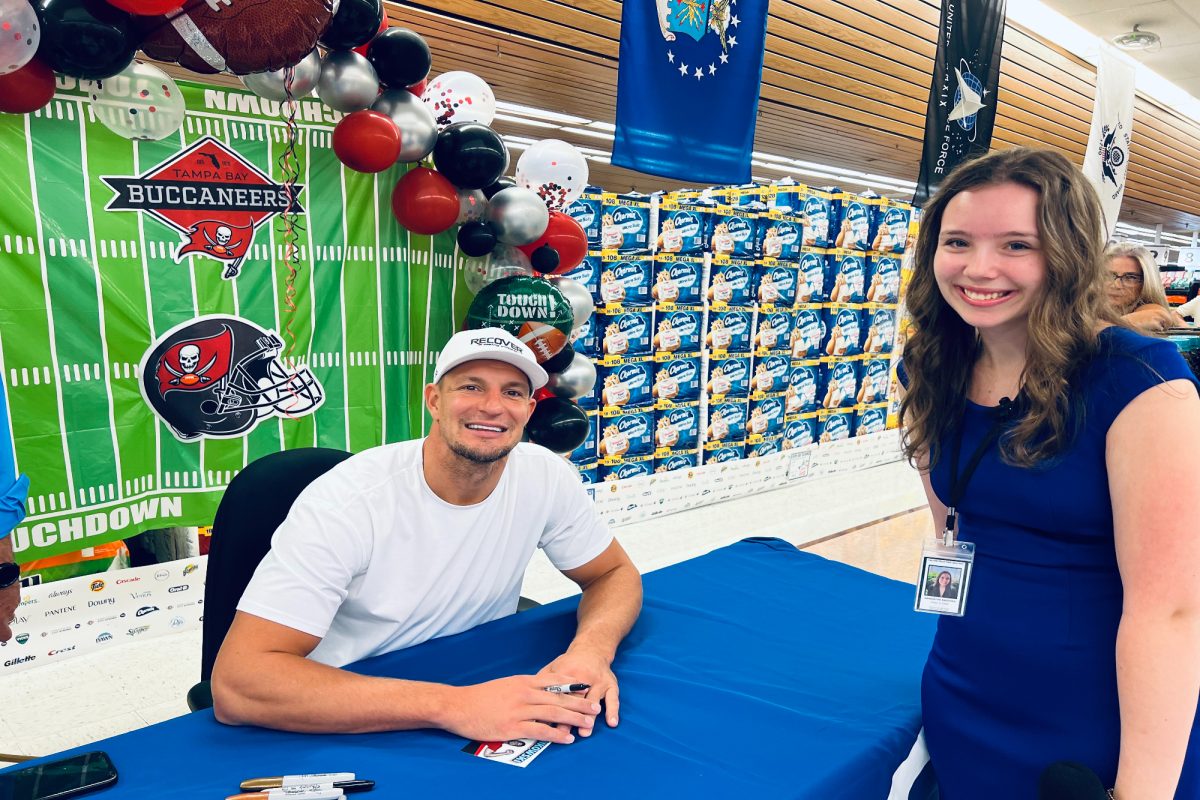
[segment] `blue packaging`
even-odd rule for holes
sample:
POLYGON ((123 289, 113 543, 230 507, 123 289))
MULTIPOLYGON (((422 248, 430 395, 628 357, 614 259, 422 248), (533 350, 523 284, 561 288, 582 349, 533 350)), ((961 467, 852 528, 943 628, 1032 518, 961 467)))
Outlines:
POLYGON ((650 229, 650 207, 649 196, 637 193, 631 193, 619 195, 605 192, 602 197, 601 236, 601 248, 605 250, 617 250, 628 253, 639 252, 648 252, 651 244, 650 229))
POLYGON ((755 276, 755 263, 750 261, 719 259, 714 258, 709 270, 706 288, 706 297, 714 309, 729 306, 748 307, 753 305, 755 294, 754 280, 755 276))
POLYGON ((748 413, 748 401, 743 399, 718 402, 711 403, 708 407, 707 424, 705 435, 706 448, 710 445, 721 442, 741 441, 745 438, 748 413))
POLYGON ((830 266, 832 259, 825 251, 812 248, 804 248, 799 261, 796 288, 796 304, 825 302, 828 298, 830 285, 830 266))
POLYGON ((598 423, 599 415, 595 412, 588 412, 586 416, 588 421, 588 436, 580 446, 570 453, 568 457, 571 462, 578 464, 594 463, 597 457, 598 433, 598 423))
POLYGON ((705 339, 705 347, 719 353, 749 353, 751 346, 751 325, 753 314, 752 310, 741 308, 732 308, 724 310, 710 310, 707 315, 707 331, 705 339))
POLYGON ((710 246, 714 254, 728 256, 732 258, 751 260, 755 258, 759 212, 745 208, 737 208, 730 206, 720 206, 713 217, 714 223, 710 246))
POLYGON ((759 241, 758 252, 760 257, 771 258, 786 262, 794 262, 799 259, 803 243, 803 218, 778 209, 769 212, 767 216, 759 220, 759 241))
POLYGON ((782 433, 785 417, 785 399, 781 397, 769 397, 759 400, 751 400, 749 404, 749 414, 747 426, 748 441, 752 442, 766 436, 771 436, 782 433))
POLYGON ((852 409, 843 409, 839 410, 823 411, 818 416, 819 442, 824 443, 845 440, 850 438, 852 432, 854 413, 852 409))
POLYGON ((896 334, 896 310, 885 308, 868 308, 863 311, 863 325, 867 330, 864 338, 862 352, 869 354, 883 354, 892 352, 896 334))
POLYGON ((589 185, 585 187, 584 191, 580 198, 568 205, 564 210, 567 215, 572 217, 584 229, 589 245, 599 246, 601 238, 602 188, 589 185))
POLYGON ((803 414, 817 411, 820 404, 823 372, 819 361, 794 362, 789 369, 785 400, 785 413, 790 414, 803 414))
POLYGON ((600 285, 601 257, 600 252, 590 252, 578 266, 562 275, 577 281, 587 289, 591 295, 594 303, 601 304, 599 289, 600 285))
POLYGON ((764 438, 756 442, 748 442, 745 449, 746 453, 746 458, 756 458, 775 454, 781 452, 783 439, 782 435, 764 437, 764 438))
POLYGON ((644 456, 623 460, 614 464, 600 464, 597 471, 600 480, 606 482, 649 476, 653 473, 654 460, 650 457, 644 456))
POLYGON ((798 274, 794 265, 778 263, 760 263, 755 272, 756 276, 755 287, 759 308, 764 310, 789 309, 795 304, 798 274))
POLYGON ((658 232, 655 250, 660 253, 675 254, 701 254, 707 249, 711 218, 713 207, 693 202, 667 199, 660 202, 658 209, 658 232))
POLYGON ((676 354, 666 360, 660 361, 655 365, 654 383, 652 393, 657 403, 661 406, 677 403, 685 403, 698 400, 700 396, 701 380, 701 359, 698 353, 676 354))
POLYGON ((814 413, 806 415, 798 419, 790 420, 785 423, 784 432, 782 436, 782 449, 796 449, 810 445, 817 441, 819 422, 818 415, 814 413))
POLYGON ((630 409, 614 417, 604 419, 599 426, 599 441, 597 453, 602 463, 612 461, 617 458, 652 454, 653 450, 653 436, 654 414, 653 409, 639 410, 630 409))
POLYGON ((599 304, 616 305, 635 308, 646 307, 652 304, 651 289, 653 277, 653 261, 649 258, 643 258, 617 255, 603 257, 599 279, 599 304))
POLYGON ((900 258, 893 256, 872 256, 867 259, 867 270, 869 277, 869 286, 865 294, 866 302, 893 304, 898 302, 900 285, 901 271, 900 258))
POLYGON ((701 350, 704 316, 704 310, 699 307, 677 307, 671 310, 659 310, 655 315, 656 329, 652 339, 652 350, 658 355, 676 352, 697 352, 701 350))
POLYGON ((599 479, 597 465, 594 461, 586 464, 577 464, 576 466, 582 483, 586 485, 593 485, 597 483, 599 479))
POLYGON ((751 360, 749 356, 729 356, 731 357, 710 358, 708 362, 708 375, 705 384, 705 393, 712 398, 735 397, 743 398, 749 395, 751 372, 751 360))
POLYGON ((867 251, 874 240, 874 233, 876 198, 847 194, 843 201, 843 215, 840 229, 834 244, 835 247, 863 251, 867 251))
POLYGON ((831 302, 850 303, 860 303, 866 300, 866 259, 862 253, 846 250, 838 250, 833 255, 833 266, 829 297, 831 302))
POLYGON ((751 396, 756 398, 785 391, 788 385, 788 380, 791 369, 790 358, 785 354, 774 354, 755 359, 754 370, 751 386, 751 396))
POLYGON ((771 210, 786 210, 797 213, 802 209, 804 197, 807 189, 805 185, 796 183, 793 179, 784 178, 764 188, 762 195, 763 200, 771 210))
POLYGON ((596 325, 600 331, 601 349, 604 357, 647 355, 651 354, 652 309, 629 309, 611 314, 599 312, 593 315, 596 325))
POLYGON ((745 450, 744 443, 739 442, 737 443, 727 443, 717 447, 709 448, 706 453, 705 458, 705 463, 719 464, 743 459, 745 450))
POLYGON ((912 208, 910 204, 893 200, 881 199, 875 208, 876 218, 876 233, 871 249, 879 252, 899 254, 905 251, 912 208))
POLYGON ((673 452, 668 455, 654 458, 654 473, 660 473, 695 468, 698 462, 697 451, 693 449, 685 452, 673 452))
POLYGON ((844 218, 844 209, 845 201, 850 195, 838 187, 826 187, 825 191, 829 192, 830 197, 829 208, 829 247, 834 248, 838 246, 836 242, 841 231, 844 218))
POLYGON ((781 310, 768 313, 762 311, 758 316, 758 327, 753 344, 756 353, 765 354, 772 351, 785 353, 789 352, 791 344, 791 334, 794 323, 794 312, 790 310, 781 310))
POLYGON ((826 248, 832 246, 832 239, 831 232, 835 232, 834 222, 831 218, 833 210, 833 197, 831 193, 814 189, 809 189, 804 200, 803 212, 804 224, 803 246, 809 247, 826 248))
POLYGON ((826 327, 824 311, 820 305, 799 306, 795 311, 792 332, 790 337, 791 347, 790 356, 795 359, 816 358, 824 354, 823 349, 826 337, 826 327))
POLYGON ((831 304, 823 309, 823 319, 825 326, 825 340, 822 354, 837 357, 857 355, 862 352, 863 337, 861 308, 853 306, 831 304))
POLYGON ((610 416, 626 407, 632 408, 653 405, 652 389, 655 365, 649 357, 641 357, 627 360, 621 364, 609 366, 597 365, 597 384, 601 392, 601 405, 605 416, 610 416))
POLYGON ((821 406, 826 409, 853 407, 858 401, 857 392, 858 370, 856 361, 836 359, 822 362, 822 385, 824 389, 821 406))
POLYGON ((887 402, 890 379, 890 358, 866 358, 859 365, 859 381, 858 402, 862 404, 870 404, 887 402))
POLYGON ((698 447, 700 430, 700 408, 695 404, 667 409, 660 409, 655 412, 655 443, 656 453, 668 450, 693 450, 698 447))
POLYGON ((702 259, 660 254, 655 259, 651 292, 652 298, 660 308, 675 305, 694 306, 704 304, 704 268, 702 259))
POLYGON ((591 314, 584 324, 572 331, 571 344, 575 351, 591 358, 598 358, 602 356, 597 314, 591 314))
POLYGON ((886 403, 874 407, 861 409, 857 412, 854 425, 854 436, 863 436, 882 432, 886 430, 887 412, 886 403))

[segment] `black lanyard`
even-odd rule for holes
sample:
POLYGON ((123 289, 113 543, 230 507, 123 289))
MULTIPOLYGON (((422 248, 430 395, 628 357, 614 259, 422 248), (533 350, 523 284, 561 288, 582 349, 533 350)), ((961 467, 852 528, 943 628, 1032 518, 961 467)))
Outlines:
POLYGON ((965 415, 961 424, 957 427, 954 447, 951 452, 950 484, 951 488, 943 535, 943 544, 948 546, 953 543, 957 535, 958 517, 957 508, 964 496, 968 485, 984 455, 998 439, 1012 414, 1011 403, 1005 397, 1001 402, 997 417, 971 456, 964 471, 959 474, 959 462, 966 422, 965 415))

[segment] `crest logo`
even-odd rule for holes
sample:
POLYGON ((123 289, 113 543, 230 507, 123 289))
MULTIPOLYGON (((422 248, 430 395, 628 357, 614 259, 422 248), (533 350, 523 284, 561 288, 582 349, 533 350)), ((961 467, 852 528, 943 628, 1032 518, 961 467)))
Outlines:
POLYGON ((290 196, 288 188, 277 183, 215 138, 207 135, 188 148, 137 176, 100 176, 115 193, 104 210, 145 212, 181 235, 182 241, 174 254, 177 264, 188 254, 202 255, 224 264, 223 278, 232 279, 237 276, 253 242, 256 230, 279 213, 305 213, 297 199, 303 187, 296 184, 290 196))

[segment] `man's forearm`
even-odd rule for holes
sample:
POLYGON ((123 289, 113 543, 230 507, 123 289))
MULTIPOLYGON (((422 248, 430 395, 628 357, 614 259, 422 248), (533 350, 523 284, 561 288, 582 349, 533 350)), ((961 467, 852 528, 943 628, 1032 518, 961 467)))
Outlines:
POLYGON ((641 578, 636 569, 630 563, 596 579, 584 589, 578 609, 577 633, 568 650, 587 649, 601 654, 611 662, 620 643, 633 626, 640 612, 642 601, 642 589, 641 578))
POLYGON ((0 538, 0 563, 14 561, 14 555, 11 534, 0 538))

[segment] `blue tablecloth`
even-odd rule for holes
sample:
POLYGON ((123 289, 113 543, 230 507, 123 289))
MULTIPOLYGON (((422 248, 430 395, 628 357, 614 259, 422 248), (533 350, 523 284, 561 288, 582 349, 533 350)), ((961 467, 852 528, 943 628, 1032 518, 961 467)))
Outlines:
MULTIPOLYGON (((360 798, 560 797, 617 799, 664 797, 886 799, 893 773, 908 754, 920 726, 919 689, 921 669, 933 636, 933 619, 912 611, 913 587, 801 552, 781 540, 751 539, 646 575, 644 612, 613 665, 621 683, 621 725, 614 730, 599 722, 594 736, 569 746, 551 746, 523 770, 461 753, 465 740, 439 731, 317 736, 222 726, 207 712, 195 713, 69 752, 106 749, 121 773, 118 785, 95 795, 99 800, 225 797, 245 778, 305 772, 350 771, 377 781, 377 790, 360 798)), ((359 663, 351 668, 361 673, 466 684, 511 674, 535 672, 564 649, 573 634, 576 597, 486 624, 465 633, 359 663)))

